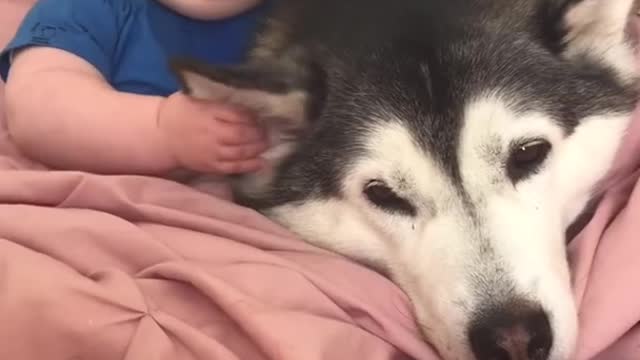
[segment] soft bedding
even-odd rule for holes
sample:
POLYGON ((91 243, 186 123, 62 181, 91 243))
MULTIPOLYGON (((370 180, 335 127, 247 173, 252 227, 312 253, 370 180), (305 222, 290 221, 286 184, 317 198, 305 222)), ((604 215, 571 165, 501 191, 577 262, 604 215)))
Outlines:
MULTIPOLYGON (((344 359, 392 360, 409 359, 438 360, 432 350, 420 340, 407 297, 392 283, 380 275, 343 258, 308 245, 255 212, 229 203, 224 184, 210 184, 197 190, 165 180, 131 176, 100 176, 74 172, 48 171, 20 156, 11 145, 5 130, 0 130, 0 359, 36 360, 207 359, 339 360, 344 359)), ((640 216, 640 121, 636 121, 618 160, 613 178, 607 183, 605 195, 592 220, 570 245, 569 257, 574 271, 575 291, 580 308, 581 334, 577 359, 640 360, 640 245, 637 221, 640 216)), ((30 1, 0 0, 0 45, 7 41, 30 1)), ((0 115, 0 129, 4 129, 4 121, 0 115)))

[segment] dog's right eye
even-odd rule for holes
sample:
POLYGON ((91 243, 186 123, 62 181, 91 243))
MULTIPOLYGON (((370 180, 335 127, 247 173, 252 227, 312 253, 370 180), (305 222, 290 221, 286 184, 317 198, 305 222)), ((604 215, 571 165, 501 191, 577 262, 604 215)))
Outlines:
POLYGON ((551 145, 548 141, 541 139, 537 139, 516 145, 512 148, 511 153, 507 162, 507 174, 511 180, 515 183, 535 173, 546 159, 551 149, 551 145))
POLYGON ((416 216, 416 209, 409 201, 399 196, 388 186, 384 182, 376 180, 371 180, 365 187, 364 194, 369 201, 376 206, 386 211, 401 213, 405 215, 412 216, 416 216))

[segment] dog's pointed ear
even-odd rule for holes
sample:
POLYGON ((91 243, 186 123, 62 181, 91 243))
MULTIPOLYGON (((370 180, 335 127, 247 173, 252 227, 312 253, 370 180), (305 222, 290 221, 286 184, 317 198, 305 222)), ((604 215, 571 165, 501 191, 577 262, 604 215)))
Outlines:
POLYGON ((557 21, 556 28, 561 35, 561 52, 565 58, 572 60, 587 58, 591 61, 595 61, 611 68, 624 81, 635 81, 638 71, 635 57, 636 43, 636 31, 633 20, 638 10, 637 0, 547 0, 547 5, 555 15, 557 21))
POLYGON ((301 68, 288 67, 275 63, 269 63, 263 62, 232 66, 214 66, 191 60, 175 59, 170 62, 171 68, 177 76, 184 92, 188 95, 197 99, 214 101, 238 107, 249 111, 256 116, 257 120, 272 133, 276 133, 278 138, 287 137, 290 141, 306 129, 315 108, 314 80, 311 74, 301 68))

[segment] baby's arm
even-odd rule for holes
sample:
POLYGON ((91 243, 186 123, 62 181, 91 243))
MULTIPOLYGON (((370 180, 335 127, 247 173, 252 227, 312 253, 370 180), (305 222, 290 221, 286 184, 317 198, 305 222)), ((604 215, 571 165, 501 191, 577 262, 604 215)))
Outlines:
POLYGON ((95 67, 77 56, 62 50, 44 47, 32 47, 19 52, 14 60, 6 90, 7 126, 13 140, 26 155, 55 168, 105 173, 162 175, 176 168, 185 168, 196 171, 224 174, 242 173, 258 170, 263 163, 258 157, 267 147, 262 131, 256 128, 250 116, 225 105, 198 101, 178 92, 167 98, 118 92, 109 85, 95 67))
POLYGON ((119 31, 119 10, 111 0, 39 0, 25 17, 17 33, 2 57, 1 71, 5 73, 10 59, 9 75, 6 80, 6 105, 8 130, 15 143, 26 155, 55 168, 91 171, 106 173, 161 173, 173 167, 172 159, 165 151, 162 144, 163 140, 156 129, 155 121, 163 98, 119 93, 110 86, 106 79, 115 70, 113 66, 119 31))
POLYGON ((122 9, 114 9, 110 0, 40 0, 30 11, 4 56, 0 57, 0 73, 4 74, 8 66, 9 55, 13 55, 6 86, 6 104, 8 130, 14 141, 25 154, 54 168, 102 173, 116 173, 162 175, 176 168, 223 174, 240 173, 257 170, 263 162, 258 158, 266 146, 263 133, 247 115, 223 105, 196 101, 179 92, 167 97, 145 96, 120 92, 111 87, 107 80, 113 69, 113 56, 118 39, 117 13, 122 9))
POLYGON ((163 101, 162 97, 144 96, 118 92, 111 87, 95 67, 78 56, 66 51, 48 47, 32 47, 17 53, 14 59, 6 89, 6 100, 8 129, 16 145, 27 155, 52 167, 106 173, 126 173, 159 174, 169 171, 176 166, 172 157, 168 152, 162 133, 156 125, 159 110, 163 101))

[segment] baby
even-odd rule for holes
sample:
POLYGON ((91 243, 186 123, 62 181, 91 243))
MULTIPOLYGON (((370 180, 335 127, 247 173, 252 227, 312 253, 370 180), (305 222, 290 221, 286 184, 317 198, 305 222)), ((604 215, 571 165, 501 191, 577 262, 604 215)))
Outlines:
POLYGON ((177 80, 169 70, 168 59, 175 56, 195 58, 215 64, 232 64, 242 61, 250 41, 267 3, 254 0, 40 0, 28 13, 14 38, 0 56, 0 75, 6 82, 6 112, 8 130, 15 144, 26 155, 53 168, 108 174, 137 174, 163 176, 180 169, 223 175, 258 171, 262 165, 260 156, 268 147, 265 134, 245 111, 222 104, 194 100, 181 93, 177 80))

